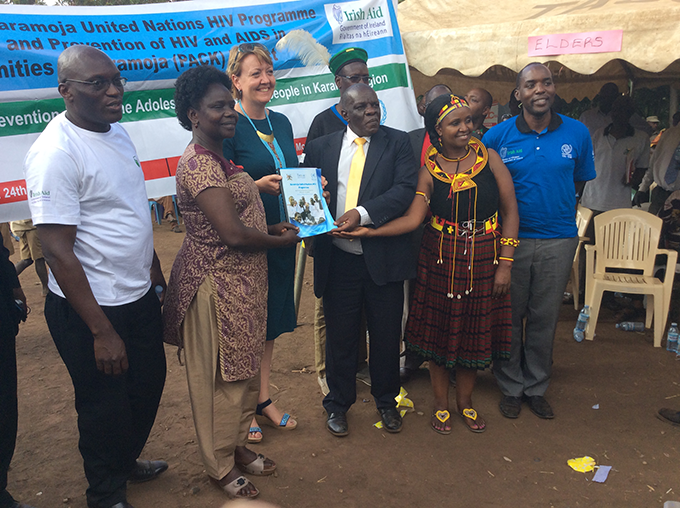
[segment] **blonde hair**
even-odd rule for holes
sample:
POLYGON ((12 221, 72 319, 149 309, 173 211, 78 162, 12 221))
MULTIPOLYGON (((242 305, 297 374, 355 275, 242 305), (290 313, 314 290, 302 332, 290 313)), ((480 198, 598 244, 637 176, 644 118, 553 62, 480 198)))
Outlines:
POLYGON ((242 63, 245 58, 253 53, 261 62, 273 66, 273 62, 270 53, 262 44, 256 43, 245 43, 231 48, 226 73, 232 81, 232 93, 237 99, 242 99, 242 92, 238 90, 233 82, 233 76, 240 76, 242 71, 242 63))

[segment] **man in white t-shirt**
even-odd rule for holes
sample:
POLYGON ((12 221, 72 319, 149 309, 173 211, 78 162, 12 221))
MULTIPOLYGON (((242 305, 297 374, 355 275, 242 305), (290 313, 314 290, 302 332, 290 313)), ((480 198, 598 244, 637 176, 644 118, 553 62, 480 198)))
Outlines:
POLYGON ((632 127, 629 121, 634 111, 634 103, 629 96, 621 96, 615 100, 611 110, 612 123, 596 131, 593 135, 593 146, 595 158, 596 179, 588 182, 585 187, 581 201, 582 205, 598 213, 620 208, 631 208, 631 187, 640 181, 649 164, 649 139, 646 133, 632 127))
POLYGON ((126 132, 117 122, 121 119, 124 79, 111 59, 102 52, 89 46, 73 46, 63 52, 58 59, 59 92, 64 99, 66 111, 53 119, 29 150, 24 165, 30 207, 50 269, 49 292, 46 298, 45 315, 52 337, 73 381, 80 434, 79 446, 88 483, 87 508, 131 508, 126 499, 126 483, 151 480, 167 468, 165 461, 137 461, 153 425, 165 380, 165 365, 160 304, 153 288, 166 286, 153 246, 152 228, 142 170, 133 144, 126 132))

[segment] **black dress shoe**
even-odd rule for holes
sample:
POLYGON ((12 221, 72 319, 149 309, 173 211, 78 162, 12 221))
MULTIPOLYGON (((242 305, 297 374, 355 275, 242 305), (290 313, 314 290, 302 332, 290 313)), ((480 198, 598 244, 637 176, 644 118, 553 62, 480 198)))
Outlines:
POLYGON ((522 400, 518 397, 508 396, 504 396, 499 403, 499 407, 501 414, 507 418, 514 419, 518 418, 521 410, 521 406, 522 400))
POLYGON ((167 462, 160 460, 151 461, 147 460, 141 460, 137 459, 135 467, 129 477, 128 481, 131 483, 140 483, 152 480, 168 469, 168 465, 167 462))
POLYGON ((330 433, 338 437, 342 437, 348 435, 348 425, 346 415, 346 413, 342 412, 332 412, 328 414, 327 422, 326 426, 330 433))
POLYGON ((542 419, 553 419, 554 415, 553 411, 550 405, 547 401, 543 396, 525 396, 529 404, 530 410, 537 416, 542 419))
POLYGON ((396 408, 392 407, 390 408, 379 408, 379 410, 384 429, 388 432, 393 433, 397 433, 401 431, 402 425, 402 418, 396 408))

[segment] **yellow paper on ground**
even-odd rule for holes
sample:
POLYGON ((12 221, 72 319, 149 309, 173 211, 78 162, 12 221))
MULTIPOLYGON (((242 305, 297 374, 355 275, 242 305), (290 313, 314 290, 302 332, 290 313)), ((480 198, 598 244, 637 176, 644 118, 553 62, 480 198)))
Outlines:
POLYGON ((592 458, 588 456, 583 457, 571 459, 567 461, 568 465, 573 469, 578 472, 582 472, 583 473, 593 471, 596 464, 596 461, 592 458))
POLYGON ((409 399, 406 397, 408 394, 405 389, 401 386, 399 395, 395 399, 397 403, 397 407, 402 407, 406 408, 406 411, 410 412, 415 410, 414 408, 414 404, 411 399, 409 399))

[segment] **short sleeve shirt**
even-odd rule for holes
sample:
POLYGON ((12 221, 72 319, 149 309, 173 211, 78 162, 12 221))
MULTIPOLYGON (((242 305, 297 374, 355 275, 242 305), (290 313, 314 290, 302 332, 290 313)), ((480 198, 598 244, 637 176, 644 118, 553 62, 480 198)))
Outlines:
POLYGON ((497 152, 510 171, 514 184, 520 219, 519 238, 570 238, 578 235, 575 220, 575 182, 592 180, 596 177, 591 139, 586 127, 578 121, 553 112, 549 126, 539 134, 531 130, 522 115, 501 123, 489 130, 484 137, 484 144, 497 152))
MULTIPOLYGON (((123 127, 116 123, 105 133, 94 132, 77 127, 62 113, 53 119, 29 150, 24 162, 29 205, 34 225, 53 224, 77 226, 73 250, 84 270, 95 298, 101 306, 119 306, 139 300, 151 288, 150 269, 153 257, 153 243, 152 228, 143 172, 132 141, 123 127)), ((56 294, 65 297, 50 271, 49 289, 56 294)))
POLYGON ((609 134, 611 125, 595 132, 593 140, 597 178, 586 184, 581 202, 584 206, 597 211, 607 211, 619 208, 630 208, 632 204, 631 199, 631 188, 628 183, 627 178, 635 168, 647 168, 649 164, 649 139, 645 132, 630 127, 628 133, 624 137, 617 139, 609 134))

